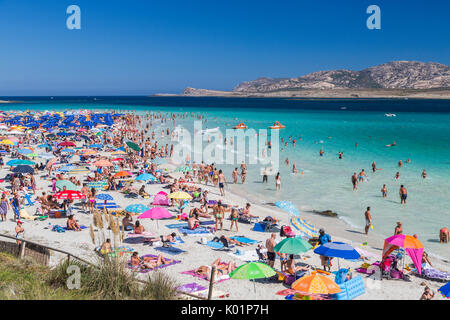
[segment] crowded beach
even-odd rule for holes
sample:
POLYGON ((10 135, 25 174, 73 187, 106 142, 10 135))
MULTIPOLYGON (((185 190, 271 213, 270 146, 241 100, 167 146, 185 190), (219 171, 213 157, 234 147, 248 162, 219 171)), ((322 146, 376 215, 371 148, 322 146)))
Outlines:
MULTIPOLYGON (((369 206, 364 214, 366 222, 365 230, 348 236, 338 230, 346 228, 327 216, 313 219, 302 212, 288 199, 268 204, 253 203, 242 195, 233 191, 233 184, 245 184, 246 171, 252 169, 242 162, 229 178, 213 163, 195 163, 188 159, 181 165, 173 162, 175 128, 179 119, 200 119, 199 115, 155 112, 142 113, 82 110, 72 110, 63 112, 0 112, 0 217, 0 233, 14 236, 18 245, 24 239, 45 245, 61 248, 94 263, 101 263, 102 259, 120 258, 137 277, 143 278, 147 273, 160 271, 177 280, 180 299, 189 299, 182 292, 207 297, 210 282, 214 284, 213 299, 324 300, 380 299, 441 300, 449 296, 450 264, 430 257, 420 234, 404 235, 401 221, 386 238, 369 234, 372 224, 369 206)), ((450 232, 445 225, 436 234, 436 241, 448 247, 450 232)), ((365 172, 351 178, 354 189, 364 180, 365 172)), ((275 187, 281 188, 281 176, 273 175, 275 187)), ((400 189, 401 203, 406 202, 406 189, 400 189)), ((60 260, 55 256, 49 261, 55 266, 60 260)), ((268 179, 267 173, 263 172, 263 181, 268 179)), ((371 166, 376 173, 376 162, 371 166)), ((293 172, 298 171, 294 161, 293 172)))

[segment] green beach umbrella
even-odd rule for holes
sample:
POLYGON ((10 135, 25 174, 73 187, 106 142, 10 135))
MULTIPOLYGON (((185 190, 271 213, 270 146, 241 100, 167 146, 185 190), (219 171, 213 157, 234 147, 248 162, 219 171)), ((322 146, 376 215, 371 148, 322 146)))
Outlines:
POLYGON ((278 253, 295 254, 303 253, 307 251, 312 249, 312 245, 308 242, 300 238, 286 238, 280 242, 275 246, 273 250, 278 253))
POLYGON ((132 149, 136 151, 140 151, 141 150, 139 146, 135 143, 130 141, 127 141, 126 144, 132 149))
MULTIPOLYGON (((276 274, 275 270, 266 264, 258 262, 250 262, 240 266, 231 272, 228 276, 232 279, 245 279, 250 280, 266 278, 272 277, 276 274)), ((256 294, 255 281, 254 286, 255 296, 256 294)))
POLYGON ((28 154, 27 157, 34 157, 32 158, 37 157, 38 157, 38 154, 34 153, 30 154, 28 154))
POLYGON ((60 180, 56 181, 56 188, 60 189, 62 190, 65 185, 66 189, 67 190, 72 190, 76 191, 77 190, 77 186, 70 181, 68 180, 60 180))

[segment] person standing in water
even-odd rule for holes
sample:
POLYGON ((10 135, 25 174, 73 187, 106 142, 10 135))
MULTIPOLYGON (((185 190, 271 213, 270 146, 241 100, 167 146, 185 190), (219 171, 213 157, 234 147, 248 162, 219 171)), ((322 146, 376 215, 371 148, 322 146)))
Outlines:
POLYGON ((422 173, 422 177, 424 180, 427 176, 427 173, 425 169, 423 169, 422 173))
POLYGON ((278 172, 275 178, 276 188, 276 189, 278 192, 281 188, 281 180, 280 173, 278 172))
POLYGON ((367 207, 367 210, 365 212, 365 234, 368 235, 368 233, 369 229, 372 224, 372 219, 370 211, 371 208, 369 207, 367 207))
POLYGON ((382 197, 385 198, 387 197, 387 189, 386 184, 383 184, 383 186, 381 190, 382 194, 382 197))
POLYGON ((352 184, 353 186, 353 190, 357 190, 358 178, 356 173, 355 171, 351 178, 352 184))
POLYGON ((263 171, 263 179, 262 183, 267 183, 268 181, 268 171, 266 166, 263 171))
POLYGON ((401 185, 399 192, 400 197, 401 201, 401 204, 406 204, 407 195, 407 191, 405 187, 403 186, 405 185, 401 185))
POLYGON ((296 163, 294 161, 293 165, 293 169, 292 167, 293 173, 297 174, 295 173, 298 173, 298 171, 296 167, 296 163))
POLYGON ((376 167, 376 163, 377 162, 373 161, 372 166, 373 173, 376 173, 377 169, 376 167))
POLYGON ((232 175, 233 180, 234 184, 237 184, 238 177, 239 173, 238 172, 238 168, 236 167, 233 172, 232 175))

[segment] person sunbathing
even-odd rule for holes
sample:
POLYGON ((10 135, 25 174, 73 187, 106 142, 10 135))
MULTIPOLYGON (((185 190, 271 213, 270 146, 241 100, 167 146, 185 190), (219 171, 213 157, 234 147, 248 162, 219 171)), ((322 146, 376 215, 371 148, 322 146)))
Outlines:
POLYGON ((81 228, 77 221, 75 220, 73 215, 72 215, 68 217, 67 224, 67 228, 68 230, 81 231, 81 228))
POLYGON ((134 233, 137 234, 142 234, 145 230, 145 228, 141 225, 139 221, 136 221, 135 224, 134 229, 134 233))
POLYGON ((142 185, 138 192, 139 196, 146 197, 150 196, 149 195, 145 190, 145 187, 146 186, 142 185))
POLYGON ((103 254, 107 254, 111 252, 112 252, 112 248, 110 239, 107 239, 102 245, 100 249, 100 252, 103 254))
POLYGON ((143 259, 138 256, 138 252, 134 252, 131 257, 131 265, 135 267, 139 267, 142 269, 151 269, 151 270, 164 264, 168 263, 161 254, 156 257, 144 257, 143 259))
POLYGON ((210 280, 211 276, 212 266, 216 266, 216 271, 215 275, 216 279, 222 279, 222 278, 230 273, 237 268, 236 264, 235 263, 231 261, 227 264, 223 262, 222 262, 220 258, 218 258, 213 262, 211 266, 201 266, 198 268, 194 270, 194 272, 207 278, 207 280, 210 280))
POLYGON ((250 214, 250 207, 251 207, 250 203, 247 203, 245 209, 244 207, 241 211, 243 217, 255 218, 259 218, 259 216, 257 216, 250 214))
POLYGON ((189 218, 188 221, 188 227, 190 230, 194 230, 195 229, 200 225, 200 221, 198 219, 198 215, 195 214, 189 218))
POLYGON ((215 237, 212 241, 217 242, 221 241, 220 242, 224 243, 228 242, 228 244, 234 244, 240 246, 250 246, 250 244, 242 242, 239 241, 228 237, 224 235, 223 235, 219 237, 215 237))

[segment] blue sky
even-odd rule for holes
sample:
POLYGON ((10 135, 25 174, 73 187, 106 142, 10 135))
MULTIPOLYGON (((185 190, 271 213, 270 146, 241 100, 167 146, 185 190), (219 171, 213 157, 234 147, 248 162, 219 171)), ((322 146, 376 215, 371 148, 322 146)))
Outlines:
POLYGON ((0 95, 142 95, 160 92, 176 93, 188 86, 213 89, 230 90, 242 81, 252 80, 262 76, 273 77, 295 77, 316 71, 342 68, 358 70, 374 65, 394 60, 434 61, 450 65, 450 2, 441 0, 420 1, 410 0, 368 1, 364 0, 270 1, 264 0, 190 1, 116 0, 0 0, 0 95), (81 30, 67 30, 66 25, 66 7, 76 3, 81 9, 81 30), (381 9, 381 30, 366 29, 367 6, 377 4, 381 9))

